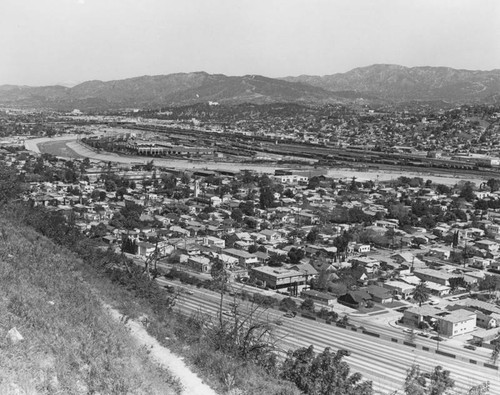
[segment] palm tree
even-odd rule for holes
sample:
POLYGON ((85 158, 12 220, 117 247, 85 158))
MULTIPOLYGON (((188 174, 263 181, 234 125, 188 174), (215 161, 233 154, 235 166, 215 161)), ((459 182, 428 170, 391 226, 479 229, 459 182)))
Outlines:
POLYGON ((419 303, 419 307, 421 307, 422 303, 428 300, 429 298, 429 294, 430 290, 428 289, 426 284, 425 281, 421 281, 415 288, 414 294, 413 295, 413 299, 417 302, 419 303))

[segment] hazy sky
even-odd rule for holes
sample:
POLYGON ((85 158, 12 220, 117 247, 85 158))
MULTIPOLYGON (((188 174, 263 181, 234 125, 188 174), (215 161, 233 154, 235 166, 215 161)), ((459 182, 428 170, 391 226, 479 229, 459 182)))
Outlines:
POLYGON ((261 74, 272 77, 306 74, 322 75, 348 71, 353 68, 379 63, 398 64, 411 67, 424 65, 483 70, 500 69, 500 0, 0 0, 0 84, 44 85, 65 82, 80 82, 91 79, 110 80, 137 76, 197 71, 230 75, 261 74))

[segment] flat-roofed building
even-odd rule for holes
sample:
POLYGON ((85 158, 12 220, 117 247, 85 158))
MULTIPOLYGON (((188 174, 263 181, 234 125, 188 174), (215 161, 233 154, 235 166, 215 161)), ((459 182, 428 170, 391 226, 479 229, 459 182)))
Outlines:
POLYGON ((437 315, 438 325, 438 332, 444 336, 451 337, 468 333, 473 331, 476 325, 476 319, 477 317, 475 313, 468 310, 463 309, 459 309, 451 312, 447 312, 441 313, 437 315))
POLYGON ((440 334, 447 337, 452 337, 471 332, 475 329, 477 316, 474 312, 463 309, 459 309, 451 312, 442 310, 428 305, 423 305, 420 307, 416 307, 408 309, 404 312, 403 318, 403 322, 414 327, 419 327, 423 321, 425 322, 436 330, 440 334))
POLYGON ((298 295, 301 290, 305 288, 308 275, 302 271, 290 269, 265 266, 258 267, 254 267, 249 270, 249 276, 253 279, 262 281, 266 287, 277 290, 282 290, 290 292, 293 295, 298 295))

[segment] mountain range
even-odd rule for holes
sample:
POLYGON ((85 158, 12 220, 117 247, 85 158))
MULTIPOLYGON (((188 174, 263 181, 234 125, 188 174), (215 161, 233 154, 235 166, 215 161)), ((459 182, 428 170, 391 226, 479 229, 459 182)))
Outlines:
POLYGON ((500 103, 500 70, 484 71, 459 70, 445 67, 415 67, 411 68, 395 65, 373 65, 354 69, 348 72, 322 76, 301 75, 297 77, 271 78, 258 75, 230 76, 200 72, 138 77, 105 82, 96 80, 84 82, 73 87, 66 87, 61 85, 38 87, 7 85, 0 86, 0 105, 7 106, 45 108, 68 110, 76 108, 83 110, 130 108, 152 108, 185 105, 210 101, 218 102, 222 104, 291 102, 296 103, 315 104, 361 102, 396 103, 411 101, 441 101, 449 103, 500 103))

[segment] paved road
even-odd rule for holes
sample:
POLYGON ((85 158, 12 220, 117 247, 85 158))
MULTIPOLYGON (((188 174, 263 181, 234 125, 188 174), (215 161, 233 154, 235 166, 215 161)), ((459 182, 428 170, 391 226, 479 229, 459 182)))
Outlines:
MULTIPOLYGON (((429 339, 420 338, 416 341, 417 349, 402 344, 406 336, 398 328, 382 328, 371 323, 363 322, 365 329, 370 332, 380 333, 382 335, 379 339, 363 333, 359 329, 355 331, 324 324, 299 317, 291 319, 283 317, 282 313, 274 310, 267 310, 266 317, 271 323, 279 319, 283 322, 283 326, 276 326, 276 335, 282 339, 280 343, 285 350, 312 345, 319 351, 326 347, 334 349, 343 348, 350 350, 353 354, 346 358, 354 372, 360 372, 365 378, 373 381, 374 388, 378 394, 387 394, 401 388, 408 368, 413 364, 419 364, 424 371, 430 371, 438 364, 452 372, 452 377, 456 382, 456 389, 464 391, 474 385, 490 380, 490 394, 500 394, 500 383, 497 371, 481 366, 487 359, 468 350, 457 349, 445 344, 440 344, 440 350, 452 351, 459 357, 455 359, 435 353, 436 342, 429 339), (470 364, 467 359, 472 356, 478 361, 478 365, 470 364), (427 347, 430 351, 425 351, 422 347, 427 347)), ((210 291, 190 288, 194 295, 183 295, 177 304, 183 312, 201 311, 213 316, 217 314, 219 303, 218 295, 210 291)), ((229 303, 233 298, 226 298, 225 308, 230 310, 229 303)), ((361 319, 350 319, 359 323, 361 319)))

